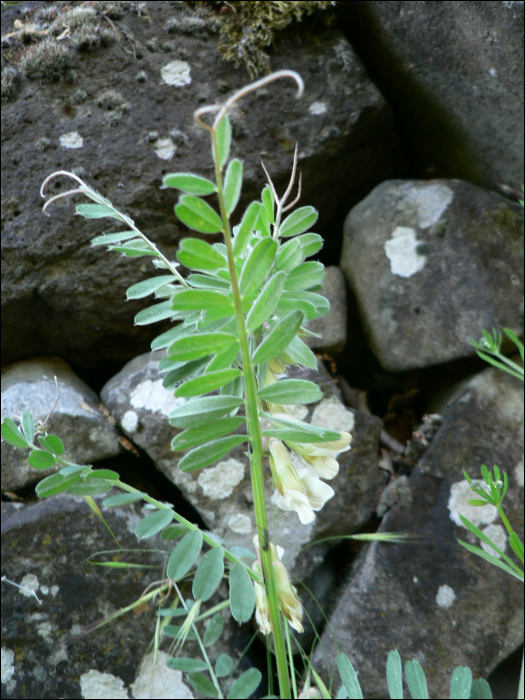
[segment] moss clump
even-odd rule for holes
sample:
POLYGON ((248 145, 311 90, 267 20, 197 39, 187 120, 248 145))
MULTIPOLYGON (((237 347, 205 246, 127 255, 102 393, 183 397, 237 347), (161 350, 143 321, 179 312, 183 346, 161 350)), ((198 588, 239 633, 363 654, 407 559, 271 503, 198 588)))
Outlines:
POLYGON ((1 78, 1 99, 7 101, 12 100, 15 98, 20 82, 20 77, 17 70, 13 67, 9 66, 2 67, 1 78))
MULTIPOLYGON (((54 4, 36 3, 38 9, 28 8, 23 20, 16 19, 13 24, 13 30, 2 37, 2 46, 11 63, 19 67, 22 76, 44 82, 74 79, 73 67, 76 50, 91 50, 103 45, 108 45, 120 38, 120 33, 110 18, 121 17, 124 2, 69 3, 63 2, 54 4)), ((13 99, 13 75, 7 74, 2 76, 2 96, 7 95, 6 99, 13 99)))
MULTIPOLYGON (((267 73, 271 72, 270 61, 265 49, 276 40, 275 34, 292 28, 295 23, 302 21, 304 17, 320 11, 325 11, 336 4, 333 2, 299 1, 241 1, 234 2, 188 2, 187 5, 191 6, 198 13, 218 11, 214 18, 219 17, 221 21, 220 36, 218 49, 225 60, 234 61, 236 68, 243 63, 252 78, 262 71, 267 73)), ((331 13, 323 13, 326 23, 332 19, 331 13)))
POLYGON ((97 105, 103 109, 110 110, 119 110, 124 112, 129 110, 129 105, 118 91, 111 89, 109 89, 102 92, 97 96, 95 101, 97 105))
POLYGON ((51 82, 63 79, 69 75, 73 65, 72 57, 68 48, 52 39, 47 39, 28 48, 24 54, 19 64, 21 70, 26 77, 30 79, 36 79, 42 82, 51 82))

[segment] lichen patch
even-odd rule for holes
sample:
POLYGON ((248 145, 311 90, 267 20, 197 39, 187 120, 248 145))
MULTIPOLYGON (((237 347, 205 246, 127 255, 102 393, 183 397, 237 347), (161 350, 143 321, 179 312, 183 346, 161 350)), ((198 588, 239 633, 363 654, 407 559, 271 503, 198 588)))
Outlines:
POLYGON ((234 532, 240 534, 247 534, 251 533, 252 529, 252 523, 250 517, 246 515, 242 514, 236 514, 230 516, 227 522, 228 528, 234 532))
POLYGON ((327 107, 326 103, 322 102, 314 102, 309 106, 308 111, 313 115, 319 115, 323 114, 327 112, 327 107))
POLYGON ((161 70, 161 75, 162 79, 166 84, 175 86, 176 87, 180 87, 191 84, 192 81, 190 73, 190 66, 186 61, 176 60, 165 65, 161 70))
POLYGON ((93 669, 81 675, 79 680, 81 693, 84 698, 90 697, 125 698, 129 697, 127 690, 124 685, 124 681, 119 677, 109 673, 103 673, 93 669))
POLYGON ((445 185, 440 183, 435 183, 420 187, 411 187, 405 196, 405 202, 415 208, 417 224, 420 228, 427 228, 437 223, 453 199, 453 191, 445 185))
POLYGON ((477 506, 469 505, 467 501, 477 497, 466 480, 452 484, 448 505, 451 520, 460 527, 465 527, 458 516, 460 514, 467 518, 470 522, 479 527, 492 524, 494 520, 498 517, 498 512, 496 508, 488 503, 486 506, 477 506))
POLYGON ((398 226, 394 231, 391 238, 384 243, 385 254, 390 261, 390 265, 392 274, 407 278, 413 275, 424 268, 426 263, 426 256, 418 252, 418 246, 423 242, 417 240, 415 230, 411 228, 398 226))
POLYGON ((436 602, 439 607, 446 608, 450 608, 456 598, 454 590, 449 586, 445 584, 439 587, 436 597, 436 602))
POLYGON ((128 433, 134 433, 137 428, 138 424, 138 416, 136 412, 132 410, 128 410, 123 414, 121 421, 121 426, 124 431, 128 433))
POLYGON ((77 149, 82 148, 83 144, 83 138, 76 131, 72 131, 61 135, 59 138, 60 146, 71 149, 77 149))
POLYGON ((158 157, 163 160, 170 160, 175 153, 176 147, 171 138, 158 138, 154 145, 155 152, 158 157))
POLYGON ((162 384, 163 380, 160 379, 155 381, 147 380, 137 385, 130 394, 130 403, 135 408, 146 410, 153 412, 159 412, 168 417, 171 411, 184 404, 185 399, 181 398, 174 398, 173 393, 164 388, 162 384))
POLYGON ((327 399, 323 399, 316 407, 312 415, 311 424, 318 427, 340 432, 351 432, 355 424, 355 419, 354 414, 346 409, 335 395, 327 399))
MULTIPOLYGON (((482 530, 483 534, 487 536, 504 554, 506 548, 507 540, 507 536, 506 532, 502 526, 498 524, 492 524, 482 530)), ((502 558, 490 545, 480 540, 481 548, 489 554, 497 558, 502 558)))
POLYGON ((220 462, 214 467, 204 470, 199 476, 198 483, 202 489, 204 496, 216 500, 220 500, 229 497, 232 493, 234 489, 244 478, 245 467, 243 463, 238 460, 231 458, 224 461, 220 462))

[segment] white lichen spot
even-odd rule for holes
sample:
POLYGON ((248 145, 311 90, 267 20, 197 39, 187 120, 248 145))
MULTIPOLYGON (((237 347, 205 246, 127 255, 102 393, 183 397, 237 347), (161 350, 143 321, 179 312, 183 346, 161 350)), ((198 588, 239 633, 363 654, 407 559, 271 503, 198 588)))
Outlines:
POLYGON ((294 416, 299 420, 304 421, 306 418, 308 414, 308 407, 300 404, 293 407, 294 416))
POLYGON ((392 235, 391 239, 384 243, 384 248, 386 255, 390 261, 390 265, 392 273, 399 276, 407 278, 413 275, 424 268, 426 263, 426 256, 419 253, 417 249, 421 241, 417 241, 415 229, 406 227, 396 227, 392 235))
POLYGON ((437 223, 453 199, 453 191, 445 185, 439 183, 435 183, 416 187, 412 186, 406 193, 404 197, 406 204, 411 205, 415 210, 417 226, 421 228, 427 228, 437 223))
POLYGON ((252 523, 250 517, 246 515, 240 514, 236 514, 229 517, 227 523, 228 527, 234 532, 241 534, 249 534, 252 530, 252 523))
POLYGON ((309 112, 313 115, 319 115, 323 114, 327 112, 327 107, 326 103, 322 102, 313 102, 309 107, 309 112))
POLYGON ((436 597, 436 601, 437 605, 443 608, 449 608, 453 603, 456 597, 455 593, 451 587, 445 584, 439 587, 436 597))
POLYGON ((107 673, 102 673, 93 669, 88 672, 81 675, 80 680, 80 687, 82 698, 129 698, 127 690, 124 686, 124 681, 117 676, 107 673))
POLYGON ((154 147, 156 155, 161 159, 166 160, 170 160, 175 153, 176 147, 171 139, 172 138, 160 138, 155 141, 154 147))
POLYGON ((452 484, 448 505, 451 520, 460 527, 465 527, 458 516, 460 514, 467 518, 470 522, 479 527, 492 524, 494 520, 498 517, 498 512, 495 506, 488 504, 485 506, 474 506, 467 503, 468 500, 479 499, 476 493, 472 491, 467 481, 463 480, 452 484))
POLYGON ((243 463, 236 459, 230 458, 230 459, 220 462, 214 467, 204 470, 199 476, 198 483, 202 489, 204 496, 217 500, 226 498, 232 494, 233 490, 244 478, 245 467, 243 463))
POLYGON ((147 380, 137 385, 130 395, 130 403, 134 408, 148 410, 152 412, 159 412, 168 417, 171 411, 185 403, 185 399, 181 398, 174 398, 173 393, 164 388, 162 384, 163 380, 161 379, 155 381, 147 380))
MULTIPOLYGON (((507 534, 505 529, 500 524, 492 524, 483 529, 482 532, 504 553, 506 549, 507 539, 507 534)), ((481 548, 496 558, 501 558, 499 554, 491 547, 487 543, 480 541, 481 548)))
POLYGON ((493 77, 497 77, 498 74, 496 69, 494 68, 490 68, 489 70, 489 74, 493 77))
POLYGON ((15 668, 14 661, 15 658, 14 651, 6 647, 1 647, 1 682, 4 684, 9 682, 13 676, 15 672, 15 668))
POLYGON ((516 466, 513 471, 514 477, 519 487, 524 487, 524 457, 520 461, 516 466))
POLYGON ((66 148, 73 149, 77 149, 82 148, 83 144, 83 139, 77 132, 73 131, 61 135, 59 138, 60 145, 66 148))
MULTIPOLYGON (((183 700, 195 698, 190 689, 183 681, 182 671, 169 669, 166 662, 171 656, 165 652, 160 650, 146 655, 141 664, 136 680, 131 684, 132 698, 179 698, 183 700)), ((110 696, 96 696, 100 697, 112 697, 110 696)))
POLYGON ((353 413, 346 408, 335 395, 327 399, 323 399, 316 407, 312 415, 311 424, 318 427, 339 432, 351 432, 355 424, 355 418, 353 413))
POLYGON ((19 584, 24 588, 20 588, 19 590, 21 594, 27 597, 34 597, 33 593, 37 592, 40 586, 38 579, 34 574, 26 574, 23 578, 19 584))
POLYGON ((132 410, 129 410, 124 413, 120 422, 123 430, 128 433, 134 433, 137 428, 138 424, 138 416, 136 412, 132 410))
POLYGON ((180 87, 190 84, 192 82, 190 74, 190 66, 186 61, 175 60, 165 65, 161 70, 161 76, 163 81, 167 84, 180 87))

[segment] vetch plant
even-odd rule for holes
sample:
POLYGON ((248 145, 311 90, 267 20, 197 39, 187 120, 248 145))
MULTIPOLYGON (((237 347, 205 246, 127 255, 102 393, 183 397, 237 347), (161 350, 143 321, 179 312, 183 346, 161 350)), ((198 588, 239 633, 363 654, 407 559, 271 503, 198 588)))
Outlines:
MULTIPOLYGON (((297 148, 289 186, 280 198, 269 175, 260 200, 250 203, 237 226, 230 225, 241 193, 243 165, 239 158, 230 159, 231 128, 228 113, 231 107, 246 95, 283 77, 295 80, 300 98, 304 83, 298 73, 282 69, 239 90, 222 105, 204 106, 195 112, 195 121, 210 134, 216 181, 187 172, 165 175, 162 186, 182 192, 174 211, 181 222, 199 234, 223 234, 223 242, 212 244, 192 236, 181 240, 176 261, 169 261, 129 218, 73 173, 58 171, 49 176, 42 185, 41 195, 51 180, 61 175, 73 179, 77 186, 46 201, 44 212, 59 199, 80 193, 93 202, 76 205, 76 212, 87 219, 112 218, 126 228, 95 237, 91 245, 103 245, 128 257, 150 256, 154 267, 163 273, 129 287, 127 299, 141 299, 153 294, 157 302, 137 314, 135 324, 144 325, 169 318, 177 324, 152 342, 152 350, 167 350, 158 368, 166 374, 163 385, 186 401, 170 413, 170 423, 180 431, 172 440, 172 450, 185 452, 178 465, 184 472, 209 467, 235 447, 244 444, 249 455, 257 533, 257 561, 252 569, 241 560, 247 553, 230 549, 177 514, 173 508, 121 482, 116 472, 66 461, 61 439, 51 434, 36 435, 31 412, 23 411, 20 428, 9 418, 3 419, 2 437, 18 448, 30 449, 29 464, 38 470, 59 466, 59 471, 38 483, 37 494, 43 498, 63 492, 84 496, 92 509, 103 518, 92 496, 117 488, 127 492, 105 498, 106 508, 143 499, 149 511, 135 529, 141 540, 162 532, 166 540, 184 534, 168 559, 165 579, 156 591, 163 594, 174 584, 185 623, 180 627, 165 624, 163 631, 177 639, 178 649, 190 633, 199 641, 204 660, 171 659, 169 666, 190 672, 188 679, 200 692, 223 698, 217 671, 210 663, 204 648, 219 636, 223 618, 215 614, 201 641, 196 626, 202 604, 216 592, 224 573, 224 557, 229 561, 230 608, 235 621, 247 622, 255 611, 262 633, 272 634, 281 698, 291 698, 290 676, 284 644, 283 621, 301 631, 302 607, 269 534, 264 497, 263 459, 268 452, 276 489, 272 500, 280 509, 296 511, 302 523, 310 523, 334 492, 322 479, 333 480, 339 468, 334 456, 350 447, 351 434, 317 428, 295 418, 294 405, 311 403, 323 398, 320 389, 310 381, 285 377, 286 366, 295 365, 317 369, 317 360, 302 338, 308 334, 307 321, 328 314, 329 302, 318 293, 325 273, 322 263, 307 260, 322 248, 322 237, 309 231, 318 218, 312 206, 294 208, 301 194, 301 177, 296 197, 290 202, 297 175, 297 148), (192 583, 193 600, 185 599, 177 587, 198 561, 204 541, 211 547, 199 562, 192 583), (288 449, 296 452, 302 468, 293 467, 288 449), (191 271, 185 278, 178 269, 181 264, 191 271), (213 195, 219 210, 205 200, 213 195), (199 673, 207 668, 211 679, 199 673)), ((262 675, 253 668, 238 679, 227 697, 248 697, 256 688, 262 675)), ((171 607, 159 610, 159 618, 176 615, 171 607)))

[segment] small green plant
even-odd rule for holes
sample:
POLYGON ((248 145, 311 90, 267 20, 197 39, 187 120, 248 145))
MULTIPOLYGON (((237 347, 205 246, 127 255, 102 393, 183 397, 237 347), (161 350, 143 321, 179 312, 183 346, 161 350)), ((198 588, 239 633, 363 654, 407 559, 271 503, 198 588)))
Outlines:
MULTIPOLYGON (((164 625, 163 632, 175 638, 177 654, 190 632, 199 642, 204 660, 172 658, 168 666, 189 672, 188 681, 202 693, 223 698, 217 673, 208 660, 205 647, 220 635, 223 620, 216 610, 201 640, 195 622, 203 619, 202 604, 212 596, 223 578, 225 557, 229 564, 229 604, 234 620, 245 623, 255 613, 261 631, 273 640, 281 698, 292 697, 282 622, 302 632, 302 606, 280 560, 282 553, 270 540, 264 495, 263 458, 268 454, 275 486, 273 501, 279 509, 295 511, 303 524, 309 523, 335 491, 321 479, 333 480, 339 470, 335 455, 349 449, 351 435, 314 427, 295 418, 293 406, 318 401, 324 395, 312 381, 285 378, 286 366, 293 365, 317 369, 317 360, 303 341, 309 320, 329 313, 328 301, 318 293, 324 276, 323 264, 306 259, 318 252, 323 242, 317 233, 307 233, 319 216, 312 206, 302 206, 287 214, 300 198, 301 180, 294 201, 290 201, 297 174, 297 149, 294 158, 291 181, 280 198, 269 176, 260 200, 251 203, 234 229, 229 222, 241 195, 243 164, 238 158, 230 159, 231 127, 227 111, 243 96, 280 78, 293 78, 301 96, 304 86, 297 72, 281 70, 236 92, 225 104, 200 108, 195 114, 196 122, 211 135, 215 182, 188 172, 165 175, 162 185, 182 192, 174 211, 182 223, 201 234, 223 234, 223 243, 210 244, 199 238, 183 238, 177 253, 178 262, 168 260, 128 217, 74 174, 63 171, 51 174, 42 185, 42 196, 49 181, 58 176, 73 178, 77 187, 48 199, 43 211, 60 198, 84 193, 94 203, 77 205, 76 212, 87 219, 109 218, 125 225, 125 230, 100 235, 91 242, 130 257, 150 257, 155 268, 165 273, 131 286, 127 292, 128 299, 141 299, 153 294, 159 302, 138 313, 134 321, 141 326, 169 318, 178 324, 152 342, 152 350, 167 349, 158 369, 165 373, 164 386, 186 401, 170 414, 170 423, 180 431, 172 441, 172 449, 185 452, 178 467, 191 472, 215 463, 235 447, 244 443, 249 454, 257 533, 254 542, 258 557, 251 568, 242 561, 253 554, 233 549, 179 516, 169 504, 164 504, 121 482, 117 473, 65 460, 63 442, 44 427, 37 432, 30 411, 22 412, 21 429, 8 417, 2 421, 2 437, 17 448, 30 449, 29 464, 38 470, 59 466, 58 472, 40 481, 36 492, 41 498, 64 492, 83 496, 99 517, 103 518, 92 496, 117 488, 125 492, 104 499, 107 508, 143 499, 150 510, 135 528, 140 540, 160 533, 167 540, 184 535, 168 558, 165 582, 156 590, 163 594, 174 585, 185 622, 180 626, 164 625), (185 599, 176 584, 185 581, 200 556, 203 541, 211 548, 201 557, 193 576, 192 599, 185 599), (297 453, 303 467, 293 467, 288 449, 297 453), (203 199, 211 194, 218 198, 219 212, 203 199), (177 269, 181 263, 191 271, 186 278, 177 269), (202 120, 204 116, 217 113, 211 125, 202 120), (210 678, 199 672, 206 669, 210 678)), ((256 689, 262 675, 253 668, 237 679, 228 697, 247 697, 256 689)), ((171 607, 159 609, 159 619, 176 615, 171 607)))
POLYGON ((496 367, 505 371, 511 375, 523 380, 524 376, 524 369, 523 365, 524 357, 524 346, 514 332, 508 328, 504 328, 504 332, 508 337, 517 347, 521 357, 522 365, 518 364, 501 353, 501 348, 503 336, 497 329, 493 328, 492 335, 485 330, 482 330, 483 337, 478 342, 471 339, 468 341, 477 351, 479 357, 496 367))

